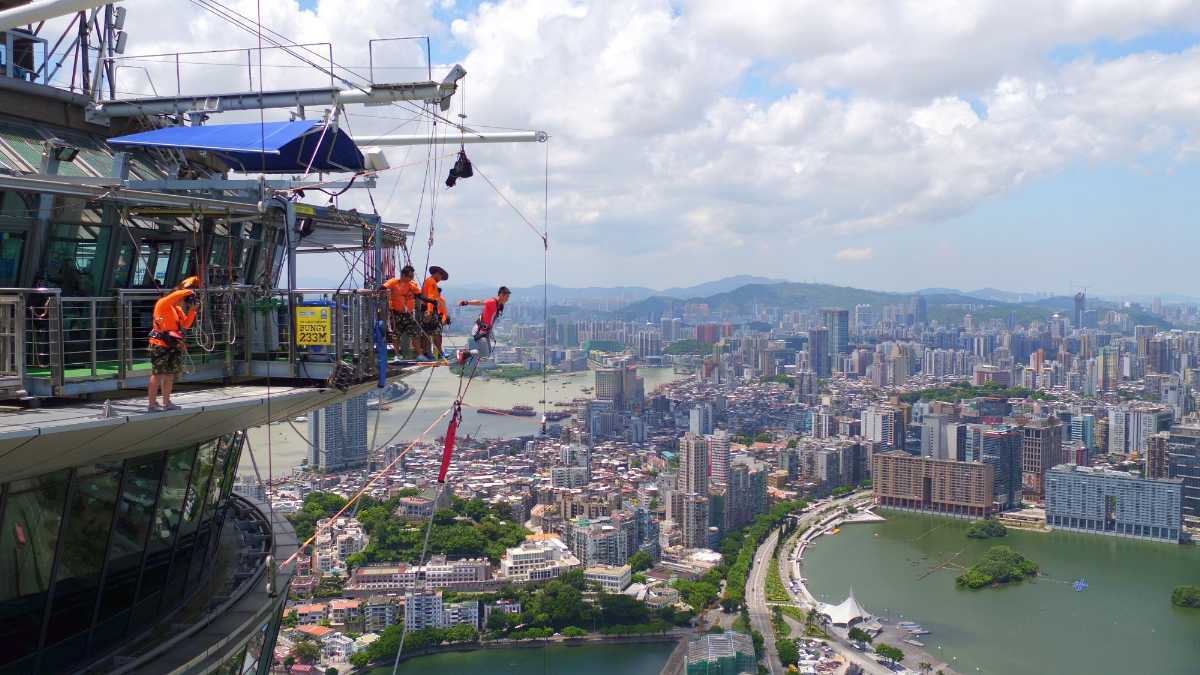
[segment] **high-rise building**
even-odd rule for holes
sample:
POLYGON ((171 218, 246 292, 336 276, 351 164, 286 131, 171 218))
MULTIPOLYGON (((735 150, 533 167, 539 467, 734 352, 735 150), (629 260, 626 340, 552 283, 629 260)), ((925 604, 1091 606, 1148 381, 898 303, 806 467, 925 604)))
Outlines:
POLYGON ((842 308, 826 308, 821 310, 824 327, 829 331, 830 354, 833 361, 834 370, 840 370, 840 356, 849 353, 849 311, 842 308))
POLYGON ((308 465, 310 469, 325 472, 366 465, 368 458, 367 393, 312 412, 309 421, 309 445, 308 465))
POLYGON ((1183 516, 1189 527, 1200 528, 1200 422, 1193 418, 1171 427, 1168 445, 1168 476, 1183 479, 1183 516))
POLYGON ((986 518, 994 512, 993 490, 994 468, 990 464, 924 458, 899 451, 893 451, 872 455, 872 480, 875 497, 881 506, 910 510, 933 511, 968 518, 986 518))
POLYGON ((1083 447, 1089 449, 1094 449, 1095 415, 1088 413, 1087 414, 1077 415, 1072 418, 1071 423, 1070 441, 1073 446, 1083 447))
POLYGON ((861 431, 864 438, 877 442, 888 448, 903 449, 905 445, 906 425, 903 411, 890 405, 877 405, 865 409, 861 414, 861 431))
POLYGON ((1119 351, 1116 347, 1104 346, 1099 349, 1096 361, 1095 375, 1096 379, 1095 388, 1096 392, 1111 392, 1116 391, 1119 381, 1119 351))
POLYGON ((1169 477, 1168 455, 1171 436, 1171 432, 1159 432, 1152 435, 1147 439, 1146 470, 1146 478, 1165 478, 1169 477))
POLYGON ((679 467, 678 488, 679 492, 703 495, 708 494, 709 469, 707 444, 702 436, 688 431, 679 441, 680 463, 679 467))
POLYGON ((993 476, 993 493, 995 502, 999 511, 1019 506, 1022 493, 1022 449, 1023 437, 1018 429, 1002 426, 966 425, 966 460, 982 462, 994 467, 993 476))
POLYGON ((728 433, 721 428, 704 437, 709 455, 710 477, 712 481, 728 484, 729 479, 731 438, 728 433))
POLYGON ((1046 522, 1051 528, 1083 531, 1125 537, 1179 542, 1182 536, 1182 480, 1178 478, 1140 478, 1132 474, 1104 469, 1064 464, 1051 468, 1046 474, 1046 522))
POLYGON ((1086 310, 1086 298, 1085 293, 1081 291, 1075 294, 1074 301, 1072 323, 1075 328, 1079 329, 1084 327, 1084 314, 1086 310))
POLYGON ((624 402, 623 388, 625 376, 623 368, 597 368, 594 372, 594 391, 595 399, 600 400, 611 401, 615 408, 620 409, 624 402))
POLYGON ((682 536, 682 544, 684 548, 707 548, 709 544, 708 537, 708 496, 699 494, 690 493, 681 496, 682 512, 679 522, 682 536))
POLYGON ((948 420, 945 415, 927 414, 922 418, 921 437, 921 452, 922 456, 933 459, 954 459, 950 452, 947 439, 948 420))
POLYGON ((831 375, 830 332, 827 328, 815 328, 808 331, 808 358, 810 367, 818 377, 827 378, 831 375))
POLYGON ((926 298, 922 295, 915 295, 912 301, 911 311, 914 324, 919 325, 927 323, 928 319, 928 307, 926 298))
POLYGON ((712 404, 707 402, 702 402, 694 406, 689 412, 689 432, 694 434, 703 436, 712 433, 714 428, 714 412, 712 404))
POLYGON ((442 595, 441 591, 426 591, 424 592, 406 594, 404 606, 404 619, 405 627, 411 630, 420 630, 426 628, 438 628, 444 626, 444 612, 442 595))
POLYGON ((1045 472, 1051 467, 1063 463, 1066 459, 1063 454, 1061 421, 1054 417, 1030 420, 1019 427, 1022 437, 1021 464, 1023 490, 1041 497, 1043 493, 1043 481, 1045 472))

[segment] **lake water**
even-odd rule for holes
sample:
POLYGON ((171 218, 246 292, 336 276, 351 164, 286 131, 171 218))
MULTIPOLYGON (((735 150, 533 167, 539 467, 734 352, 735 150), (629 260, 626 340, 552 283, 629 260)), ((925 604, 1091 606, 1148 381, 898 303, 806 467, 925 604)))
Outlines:
POLYGON ((963 675, 977 672, 1015 674, 1200 673, 1200 611, 1175 608, 1170 601, 1171 589, 1180 584, 1200 584, 1200 548, 1071 533, 1041 533, 1012 530, 1004 539, 976 540, 965 538, 965 521, 881 510, 888 522, 846 525, 837 535, 820 537, 804 557, 803 572, 813 593, 824 602, 841 602, 851 588, 866 610, 889 620, 913 620, 933 633, 920 638, 930 652, 939 655, 963 675), (1044 576, 1032 581, 976 591, 957 590, 953 581, 961 570, 942 569, 920 579, 929 570, 962 551, 956 562, 969 566, 993 544, 1005 544, 1039 564, 1044 576), (1082 576, 1090 588, 1076 593, 1070 582, 1082 576))
MULTIPOLYGON (((439 654, 420 657, 401 663, 397 671, 398 675, 461 675, 476 674, 567 675, 658 675, 674 647, 672 643, 651 643, 647 644, 627 644, 567 646, 549 646, 542 648, 515 648, 439 654)), ((374 669, 369 675, 390 675, 391 667, 374 669)))
MULTIPOLYGON (((483 438, 507 438, 535 433, 540 430, 540 416, 543 385, 540 376, 512 381, 475 379, 471 384, 464 402, 470 405, 506 409, 516 405, 531 405, 540 413, 534 417, 519 417, 479 414, 474 407, 464 406, 460 432, 483 438)), ((395 438, 394 442, 409 441, 415 438, 452 404, 458 391, 459 378, 446 368, 435 368, 409 376, 404 382, 416 390, 409 398, 391 403, 388 410, 382 412, 375 432, 375 412, 369 414, 368 443, 373 432, 376 436, 376 444, 381 444, 398 430, 417 402, 417 396, 428 380, 428 388, 410 422, 395 438)), ((308 444, 299 436, 308 434, 308 423, 294 423, 299 434, 287 423, 269 426, 273 476, 287 476, 308 455, 308 444)), ((581 390, 595 386, 592 371, 549 375, 546 400, 550 402, 569 402, 575 398, 591 396, 581 390)), ((644 378, 644 388, 647 394, 657 387, 685 376, 675 374, 671 368, 641 368, 638 373, 644 378)), ((249 429, 249 437, 262 473, 267 473, 267 426, 249 429)), ((254 475, 248 453, 244 453, 240 473, 254 475)), ((444 432, 444 420, 441 429, 436 428, 426 437, 432 439, 444 432)))

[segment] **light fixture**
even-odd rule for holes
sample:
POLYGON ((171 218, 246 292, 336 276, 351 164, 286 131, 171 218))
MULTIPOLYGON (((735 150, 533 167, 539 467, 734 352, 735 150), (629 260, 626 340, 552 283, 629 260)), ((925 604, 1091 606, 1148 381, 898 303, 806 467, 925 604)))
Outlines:
POLYGON ((72 162, 77 156, 79 152, 79 148, 59 138, 53 138, 45 141, 45 147, 49 157, 60 162, 72 162))

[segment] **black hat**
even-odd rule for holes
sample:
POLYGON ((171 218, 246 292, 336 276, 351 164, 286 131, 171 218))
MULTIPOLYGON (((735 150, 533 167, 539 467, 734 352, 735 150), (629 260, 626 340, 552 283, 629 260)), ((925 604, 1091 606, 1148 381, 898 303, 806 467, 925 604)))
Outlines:
POLYGON ((444 277, 444 280, 448 280, 449 276, 448 272, 439 266, 434 265, 429 268, 429 275, 440 275, 444 277))

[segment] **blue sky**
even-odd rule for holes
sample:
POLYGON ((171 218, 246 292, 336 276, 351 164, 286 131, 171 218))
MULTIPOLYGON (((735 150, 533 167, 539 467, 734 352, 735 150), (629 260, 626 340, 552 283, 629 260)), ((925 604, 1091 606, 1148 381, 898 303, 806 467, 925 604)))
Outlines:
MULTIPOLYGON (((1192 254, 1200 245, 1196 216, 1200 144, 1200 5, 1168 0, 1154 5, 983 0, 949 10, 904 0, 841 4, 802 0, 758 0, 750 5, 707 0, 497 0, 481 15, 478 1, 432 2, 434 63, 465 62, 472 123, 544 129, 551 133, 554 283, 576 285, 622 285, 633 270, 653 270, 637 283, 660 286, 685 285, 744 272, 899 291, 932 286, 1064 292, 1081 287, 1111 295, 1193 291, 1192 254), (448 28, 456 19, 464 21, 457 37, 448 28)), ((438 229, 446 262, 463 271, 463 282, 540 283, 540 254, 516 235, 478 245, 479 222, 510 224, 506 208, 479 181, 446 196, 438 229)), ((541 152, 491 147, 472 152, 511 199, 540 221, 541 152)), ((396 21, 383 33, 408 33, 403 20, 420 0, 382 0, 396 21)), ((300 0, 303 9, 352 0, 300 0)))

